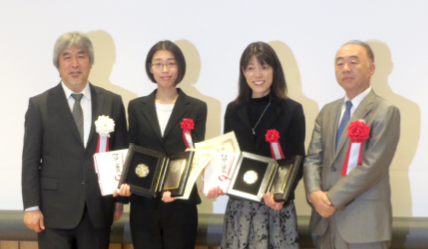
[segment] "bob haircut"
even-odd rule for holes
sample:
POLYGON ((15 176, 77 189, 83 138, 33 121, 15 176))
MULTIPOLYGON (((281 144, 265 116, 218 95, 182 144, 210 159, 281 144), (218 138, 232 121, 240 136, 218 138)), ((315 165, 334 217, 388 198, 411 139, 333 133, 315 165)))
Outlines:
POLYGON ((184 56, 180 48, 174 43, 168 40, 163 40, 165 41, 160 41, 155 44, 149 51, 146 60, 146 71, 147 75, 152 82, 156 83, 155 79, 152 73, 150 72, 152 60, 154 55, 157 51, 164 50, 171 52, 174 56, 178 69, 178 73, 175 85, 177 85, 181 82, 184 77, 186 70, 186 64, 184 56))
POLYGON ((58 67, 59 69, 59 59, 61 52, 73 46, 76 46, 83 49, 88 52, 91 64, 93 65, 94 63, 94 51, 93 46, 91 41, 87 35, 81 32, 68 32, 59 37, 56 42, 54 48, 53 59, 53 63, 57 69, 58 67))
POLYGON ((272 47, 268 44, 263 42, 256 42, 249 44, 242 54, 240 62, 239 89, 239 94, 235 101, 238 103, 248 102, 251 99, 252 91, 247 82, 244 73, 247 67, 252 56, 255 56, 258 61, 262 64, 267 64, 273 68, 273 79, 269 94, 271 98, 286 98, 286 93, 287 89, 286 84, 284 73, 280 62, 275 52, 272 47))

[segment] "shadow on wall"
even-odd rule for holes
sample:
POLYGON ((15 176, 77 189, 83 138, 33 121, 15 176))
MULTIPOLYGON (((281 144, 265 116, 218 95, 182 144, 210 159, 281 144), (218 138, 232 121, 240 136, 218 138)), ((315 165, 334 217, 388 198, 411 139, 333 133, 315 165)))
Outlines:
POLYGON ((94 65, 93 66, 89 77, 89 81, 93 84, 99 86, 122 96, 122 99, 126 110, 130 100, 137 98, 137 94, 127 90, 117 85, 110 82, 110 76, 112 72, 114 63, 116 62, 116 49, 114 41, 110 34, 104 31, 100 30, 98 31, 92 31, 87 33, 93 44, 95 57, 94 65))
POLYGON ((392 186, 392 201, 394 209, 394 216, 399 216, 412 217, 412 202, 408 171, 416 152, 419 141, 421 124, 421 120, 420 107, 412 101, 394 93, 388 84, 388 78, 393 70, 393 63, 390 49, 385 43, 374 40, 366 41, 371 47, 374 53, 376 69, 371 81, 374 91, 380 96, 399 108, 401 116, 401 124, 400 139, 394 159, 391 166, 390 171, 392 186))
MULTIPOLYGON (((305 149, 307 151, 311 138, 315 120, 319 112, 318 102, 308 98, 303 94, 301 78, 297 62, 293 53, 289 46, 280 41, 273 41, 269 43, 277 53, 283 68, 286 79, 288 91, 288 96, 292 99, 302 104, 304 110, 306 125, 306 130, 305 149)), ((311 210, 306 201, 303 180, 301 180, 295 194, 296 198, 295 202, 298 215, 309 215, 311 210)), ((334 69, 332 64, 332 74, 334 69)))
MULTIPOLYGON (((206 102, 208 109, 207 118, 205 139, 209 139, 220 135, 222 130, 221 127, 221 102, 214 98, 201 94, 195 86, 197 84, 201 69, 201 62, 200 55, 196 47, 192 43, 187 40, 178 40, 174 43, 181 48, 186 61, 186 73, 184 78, 178 86, 188 95, 206 102)), ((198 206, 199 213, 213 213, 213 200, 207 199, 204 194, 200 194, 203 203, 198 206)), ((200 183, 202 182, 200 176, 197 181, 199 185, 197 189, 201 189, 200 183)))

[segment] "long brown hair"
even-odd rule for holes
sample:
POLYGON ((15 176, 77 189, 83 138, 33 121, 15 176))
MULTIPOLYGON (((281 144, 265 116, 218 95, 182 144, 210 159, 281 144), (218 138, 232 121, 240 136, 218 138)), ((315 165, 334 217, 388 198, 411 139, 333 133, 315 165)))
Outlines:
POLYGON ((270 65, 273 69, 273 80, 270 90, 269 95, 273 98, 286 98, 286 94, 287 88, 284 73, 280 62, 278 57, 273 49, 269 44, 262 42, 255 42, 248 45, 241 56, 240 65, 239 72, 240 70, 239 83, 239 94, 235 101, 239 103, 247 102, 251 97, 252 91, 247 82, 244 73, 244 71, 248 65, 250 60, 252 56, 255 56, 260 63, 270 65))

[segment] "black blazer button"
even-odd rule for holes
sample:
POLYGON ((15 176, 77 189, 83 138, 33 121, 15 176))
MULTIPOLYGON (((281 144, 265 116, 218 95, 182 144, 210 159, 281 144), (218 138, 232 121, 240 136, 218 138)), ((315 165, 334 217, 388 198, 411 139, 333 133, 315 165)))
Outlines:
POLYGON ((336 170, 335 166, 334 168, 333 166, 331 169, 332 172, 335 172, 336 170))
POLYGON ((85 185, 85 181, 82 181, 82 185, 85 185))

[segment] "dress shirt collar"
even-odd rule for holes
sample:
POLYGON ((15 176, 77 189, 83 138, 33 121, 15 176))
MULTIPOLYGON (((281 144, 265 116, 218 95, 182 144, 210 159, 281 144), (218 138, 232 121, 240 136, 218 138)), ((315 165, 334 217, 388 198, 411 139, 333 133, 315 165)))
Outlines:
MULTIPOLYGON (((88 82, 86 86, 81 93, 85 96, 84 97, 88 99, 89 100, 91 100, 91 96, 89 82, 88 82)), ((68 99, 70 98, 72 93, 76 93, 72 91, 62 82, 64 81, 61 81, 61 84, 65 93, 66 98, 68 99)))
MULTIPOLYGON (((371 86, 364 91, 355 97, 351 100, 350 101, 352 102, 352 107, 354 111, 362 101, 369 93, 371 91, 372 87, 371 86)), ((345 106, 346 101, 348 101, 349 99, 345 94, 343 105, 345 106)))

